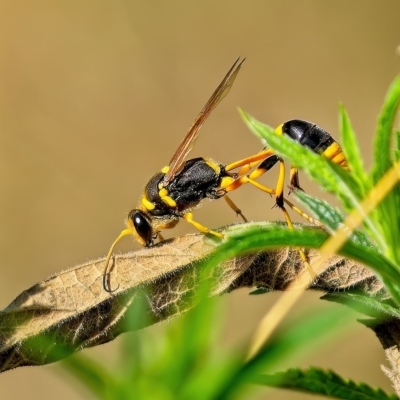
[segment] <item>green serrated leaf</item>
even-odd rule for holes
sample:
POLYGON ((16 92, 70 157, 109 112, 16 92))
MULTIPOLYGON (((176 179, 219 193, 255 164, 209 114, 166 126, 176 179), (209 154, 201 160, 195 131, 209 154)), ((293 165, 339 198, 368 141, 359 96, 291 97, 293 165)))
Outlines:
POLYGON ((319 368, 312 367, 306 370, 296 369, 290 369, 284 372, 275 373, 271 375, 261 374, 254 378, 253 383, 265 386, 269 386, 295 390, 300 390, 312 394, 320 394, 340 399, 353 400, 398 400, 397 396, 388 394, 379 388, 375 389, 364 383, 355 383, 354 381, 343 378, 334 372, 323 370, 319 368))
POLYGON ((358 292, 338 292, 336 293, 328 293, 322 296, 322 299, 337 303, 343 304, 377 320, 383 321, 392 318, 400 319, 400 310, 393 304, 391 300, 383 300, 378 297, 374 298, 358 292))
MULTIPOLYGON (((379 117, 374 147, 375 159, 371 174, 372 179, 376 184, 379 180, 398 158, 400 145, 399 138, 399 133, 393 131, 393 126, 400 102, 400 74, 394 81, 387 92, 384 103, 379 117)), ((397 185, 394 189, 381 203, 377 208, 376 212, 376 220, 379 224, 386 243, 388 244, 388 255, 400 265, 400 253, 398 249, 397 240, 400 234, 400 185, 397 185)))
POLYGON ((378 119, 378 123, 374 146, 374 163, 372 171, 372 179, 374 183, 378 182, 393 163, 391 147, 393 125, 400 100, 400 75, 395 78, 386 95, 382 109, 378 119))
MULTIPOLYGON (((296 191, 294 194, 297 200, 309 208, 316 217, 327 227, 328 231, 332 234, 344 221, 344 217, 342 213, 336 208, 330 205, 327 201, 316 198, 307 194, 307 193, 300 191, 296 191)), ((355 243, 362 244, 366 246, 374 248, 379 251, 370 238, 363 232, 359 230, 355 230, 352 235, 352 239, 355 243)))
POLYGON ((250 360, 238 369, 236 374, 232 375, 220 392, 216 398, 221 399, 230 398, 244 383, 253 382, 254 376, 272 367, 276 368, 278 362, 282 362, 299 354, 303 354, 311 350, 317 350, 319 346, 335 334, 336 329, 345 327, 348 321, 354 318, 353 315, 342 310, 333 309, 331 310, 300 317, 296 322, 292 323, 290 327, 286 326, 284 330, 277 332, 263 348, 250 360))
MULTIPOLYGON (((379 181, 394 163, 396 155, 395 151, 396 147, 394 132, 394 123, 400 102, 400 74, 394 80, 389 88, 385 98, 383 106, 379 116, 376 134, 374 144, 374 162, 370 177, 375 184, 379 181)), ((400 234, 400 228, 399 223, 400 219, 399 198, 399 189, 395 188, 381 203, 377 208, 376 213, 376 220, 379 225, 388 247, 387 255, 400 265, 400 253, 398 249, 397 239, 400 234)))
POLYGON ((339 123, 341 138, 341 142, 342 148, 346 157, 347 163, 352 174, 359 183, 359 188, 364 196, 370 189, 370 182, 365 170, 365 168, 363 164, 360 150, 356 135, 354 131, 348 115, 342 103, 339 106, 339 123))
POLYGON ((344 216, 339 210, 330 205, 327 201, 311 196, 306 193, 302 191, 295 191, 294 195, 297 200, 304 205, 315 215, 317 219, 325 225, 331 233, 335 231, 338 227, 344 220, 344 216))

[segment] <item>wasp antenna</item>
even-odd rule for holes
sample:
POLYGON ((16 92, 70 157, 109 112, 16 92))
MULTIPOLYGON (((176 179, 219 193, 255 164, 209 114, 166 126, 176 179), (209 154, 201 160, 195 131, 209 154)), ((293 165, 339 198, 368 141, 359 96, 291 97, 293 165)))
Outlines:
POLYGON ((108 276, 109 278, 109 273, 108 273, 104 275, 103 276, 103 287, 106 292, 111 293, 112 293, 119 289, 120 285, 118 284, 117 288, 113 289, 108 288, 107 286, 107 282, 106 280, 108 276))
POLYGON ((116 289, 112 290, 107 287, 107 283, 106 280, 108 275, 109 277, 111 270, 109 273, 108 270, 108 265, 112 255, 114 248, 119 241, 121 239, 126 236, 131 235, 133 234, 133 230, 132 228, 128 228, 128 229, 123 230, 118 237, 114 242, 111 247, 106 258, 104 270, 103 275, 103 286, 104 290, 110 293, 115 291, 119 288, 119 284, 116 289))

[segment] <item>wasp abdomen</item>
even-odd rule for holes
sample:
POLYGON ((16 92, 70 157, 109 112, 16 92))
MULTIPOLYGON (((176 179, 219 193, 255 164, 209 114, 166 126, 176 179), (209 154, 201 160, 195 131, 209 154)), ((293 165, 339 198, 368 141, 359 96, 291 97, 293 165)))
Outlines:
POLYGON ((331 144, 335 142, 331 135, 326 131, 318 126, 310 122, 302 120, 290 120, 292 121, 285 122, 282 126, 282 132, 293 139, 317 153, 321 153, 328 148, 331 144))

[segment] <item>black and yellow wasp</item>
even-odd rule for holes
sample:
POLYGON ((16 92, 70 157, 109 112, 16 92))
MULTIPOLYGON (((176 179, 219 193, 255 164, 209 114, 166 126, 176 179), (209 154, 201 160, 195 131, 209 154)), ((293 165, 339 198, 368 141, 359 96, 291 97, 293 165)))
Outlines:
MULTIPOLYGON (((115 246, 122 237, 131 235, 142 245, 148 247, 153 245, 155 239, 163 240, 160 230, 173 228, 182 218, 202 232, 212 234, 222 239, 223 235, 206 227, 194 219, 192 211, 206 198, 213 199, 224 198, 232 209, 246 221, 241 211, 228 196, 229 192, 237 189, 244 184, 250 184, 267 193, 275 195, 277 205, 283 212, 289 227, 293 228, 290 217, 285 208, 285 203, 310 221, 318 223, 296 207, 284 197, 285 164, 270 148, 264 148, 257 154, 226 165, 201 157, 186 160, 199 134, 199 130, 212 111, 229 92, 245 59, 238 58, 221 82, 196 118, 168 164, 153 176, 147 184, 137 207, 129 212, 126 222, 127 226, 113 243, 107 256, 103 277, 103 286, 106 291, 112 292, 107 283, 108 265, 115 246), (280 168, 276 190, 260 184, 257 179, 279 162, 280 168)), ((293 120, 280 125, 276 130, 277 134, 286 135, 346 168, 346 163, 340 147, 327 132, 312 123, 300 120, 293 120)), ((294 189, 300 189, 297 169, 292 167, 290 173, 290 186, 294 189)), ((306 255, 300 250, 303 261, 307 263, 306 255)))

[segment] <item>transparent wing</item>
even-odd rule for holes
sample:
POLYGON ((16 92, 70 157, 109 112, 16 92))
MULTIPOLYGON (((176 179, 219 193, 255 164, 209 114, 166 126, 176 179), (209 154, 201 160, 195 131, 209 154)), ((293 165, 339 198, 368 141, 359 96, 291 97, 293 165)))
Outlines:
POLYGON ((167 186, 181 170, 184 162, 187 156, 193 147, 199 134, 199 130, 206 120, 212 111, 222 100, 229 92, 238 74, 242 64, 245 60, 245 57, 239 64, 240 56, 232 66, 221 82, 203 108, 194 121, 192 125, 186 134, 183 140, 175 152, 169 163, 169 170, 165 175, 163 181, 163 186, 167 186))

